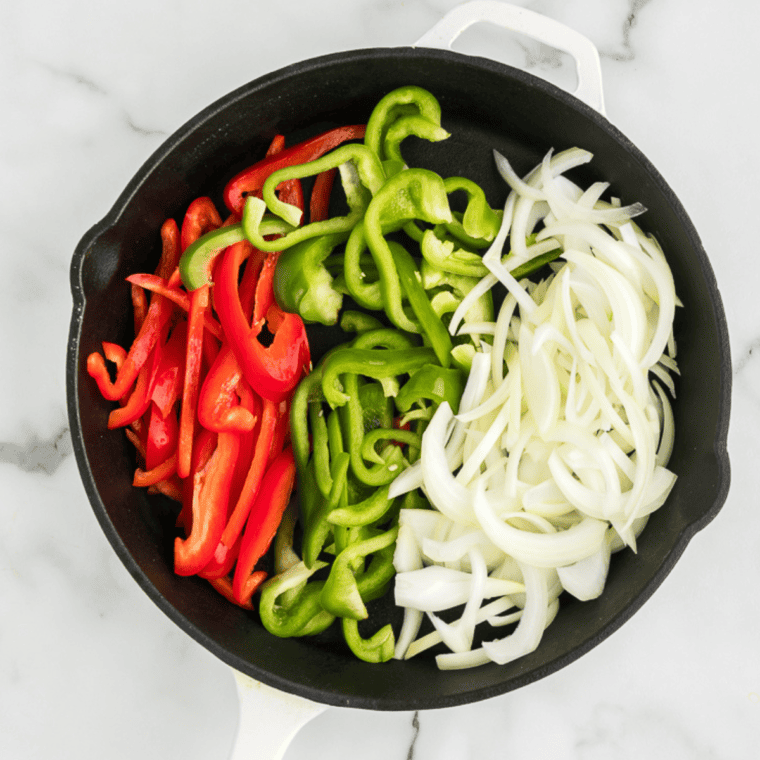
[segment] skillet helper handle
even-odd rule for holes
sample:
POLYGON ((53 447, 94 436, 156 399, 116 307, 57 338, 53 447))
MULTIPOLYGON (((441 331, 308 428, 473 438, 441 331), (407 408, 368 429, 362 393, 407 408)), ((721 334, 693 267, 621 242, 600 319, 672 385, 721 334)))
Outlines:
POLYGON ((490 23, 521 34, 569 54, 575 60, 578 85, 573 95, 603 115, 605 114, 600 60, 596 46, 587 38, 564 24, 535 12, 495 0, 471 0, 453 8, 428 32, 412 46, 450 49, 457 37, 473 24, 483 22, 490 23))
POLYGON ((280 691, 256 681, 233 668, 240 704, 240 716, 236 741, 231 756, 231 760, 281 760, 292 740, 302 726, 325 710, 328 706, 280 691))

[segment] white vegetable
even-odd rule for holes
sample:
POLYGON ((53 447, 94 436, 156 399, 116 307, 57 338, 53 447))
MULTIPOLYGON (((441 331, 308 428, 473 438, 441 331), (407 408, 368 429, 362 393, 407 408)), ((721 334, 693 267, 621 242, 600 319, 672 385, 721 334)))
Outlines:
POLYGON ((422 487, 435 510, 401 510, 395 598, 408 614, 395 656, 409 658, 442 641, 451 653, 437 655, 438 667, 448 669, 512 661, 534 650, 559 609, 559 596, 564 590, 583 602, 602 595, 613 553, 629 546, 633 551, 651 513, 665 503, 677 476, 666 468, 675 442, 674 418, 668 395, 674 396, 673 375, 678 373, 672 323, 678 300, 664 251, 631 220, 645 210, 640 205, 601 200, 608 184, 597 182, 584 190, 563 174, 591 160, 591 153, 574 148, 547 157, 522 179, 504 157, 495 153, 497 169, 510 187, 500 230, 482 260, 491 272, 473 288, 454 313, 449 328, 452 335, 467 333, 493 337, 474 352, 470 375, 456 417, 446 403, 439 405, 423 436, 420 460, 391 484, 392 497, 422 487), (506 291, 495 322, 460 327, 465 314, 480 295, 501 285, 506 291), (517 281, 510 271, 534 256, 560 246, 563 253, 540 282, 517 281), (471 649, 476 626, 485 623, 495 629, 517 623, 512 633, 471 649), (460 618, 447 623, 436 614, 463 605, 460 618), (414 640, 424 613, 436 630, 414 640), (535 232, 535 244, 525 242, 535 232))

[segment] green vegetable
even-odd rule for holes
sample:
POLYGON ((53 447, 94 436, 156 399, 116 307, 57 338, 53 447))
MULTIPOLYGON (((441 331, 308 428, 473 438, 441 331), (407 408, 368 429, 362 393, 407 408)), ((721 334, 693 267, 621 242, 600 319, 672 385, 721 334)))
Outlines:
POLYGON ((460 370, 455 368, 449 369, 433 365, 427 365, 414 372, 409 379, 402 387, 395 400, 396 405, 399 411, 404 413, 409 411, 414 404, 422 400, 431 400, 436 406, 445 400, 456 414, 466 380, 465 374, 460 370))
POLYGON ((364 142, 382 161, 389 161, 403 164, 399 146, 402 140, 411 135, 434 141, 446 139, 449 135, 441 126, 441 108, 436 98, 429 92, 417 86, 406 86, 395 89, 382 98, 373 109, 367 124, 364 142))
POLYGON ((362 144, 349 143, 341 146, 322 157, 306 164, 285 167, 271 174, 264 183, 262 190, 263 199, 252 196, 247 198, 243 213, 242 224, 246 236, 256 248, 265 251, 280 251, 317 236, 349 233, 364 214, 370 197, 380 189, 385 181, 383 168, 375 153, 362 144), (334 168, 339 169, 350 212, 344 216, 338 216, 297 227, 302 215, 301 209, 278 199, 275 194, 276 187, 285 180, 313 176, 334 168), (291 226, 291 230, 275 240, 265 240, 268 219, 265 215, 267 209, 291 226))
POLYGON ((333 234, 310 238, 282 251, 279 257, 273 280, 274 295, 280 308, 288 312, 299 313, 305 322, 316 322, 328 325, 336 325, 344 297, 333 286, 333 278, 323 263, 338 244, 345 239, 343 235, 333 234))

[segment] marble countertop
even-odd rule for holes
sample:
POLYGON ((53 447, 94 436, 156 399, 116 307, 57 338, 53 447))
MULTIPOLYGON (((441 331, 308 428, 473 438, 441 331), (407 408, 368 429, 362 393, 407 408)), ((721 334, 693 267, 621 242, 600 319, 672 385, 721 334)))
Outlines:
MULTIPOLYGON (((451 8, 457 0, 326 0, 280 4, 234 0, 98 3, 82 0, 4 2, 0 38, 2 235, 0 420, 0 758, 173 758, 213 760, 229 757, 238 721, 237 693, 229 668, 179 630, 145 595, 120 563, 92 515, 73 457, 66 416, 64 366, 71 303, 68 269, 76 242, 109 208, 142 162, 174 131, 208 103, 261 74, 310 57, 357 48, 412 44, 451 8)), ((718 518, 694 538, 669 577, 638 613, 610 638, 566 669, 515 692, 470 706, 417 713, 376 713, 332 707, 304 727, 286 753, 287 760, 355 757, 358 740, 363 760, 532 757, 572 760, 649 757, 653 760, 741 760, 756 757, 760 728, 760 594, 760 514, 754 482, 760 438, 760 268, 752 219, 757 215, 759 154, 757 146, 759 49, 737 32, 760 27, 760 5, 746 0, 696 4, 687 0, 517 0, 517 4, 560 20, 588 36, 600 50, 608 118, 647 155, 679 196, 699 232, 717 275, 728 318, 735 379, 729 446, 732 465, 732 490, 718 518)), ((471 54, 482 50, 562 84, 569 71, 534 46, 479 29, 465 34, 454 48, 471 54)))

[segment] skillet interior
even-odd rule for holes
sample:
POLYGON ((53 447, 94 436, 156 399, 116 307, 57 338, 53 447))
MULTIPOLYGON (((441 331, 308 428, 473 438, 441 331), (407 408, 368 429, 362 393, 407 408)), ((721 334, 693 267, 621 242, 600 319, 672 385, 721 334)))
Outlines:
MULTIPOLYGON (((444 51, 405 48, 356 51, 310 60, 261 78, 224 97, 183 126, 145 163, 105 219, 86 234, 75 253, 71 272, 74 301, 67 369, 70 421, 77 458, 94 511, 118 555, 144 590, 182 629, 230 665, 271 686, 329 704, 384 710, 438 708, 484 699, 519 687, 564 667, 608 636, 636 611, 664 579, 694 533, 712 519, 722 505, 728 489, 729 467, 725 449, 730 397, 730 363, 725 319, 712 271, 693 226, 677 199, 648 160, 600 115, 548 83, 501 64, 444 51), (628 551, 615 555, 605 593, 590 603, 566 603, 536 652, 512 664, 457 672, 438 672, 430 658, 368 666, 329 640, 280 640, 265 632, 255 616, 226 603, 204 580, 176 578, 172 571, 172 529, 175 507, 130 486, 134 457, 122 431, 108 432, 105 424, 111 405, 103 400, 85 372, 85 357, 105 340, 130 341, 131 311, 125 276, 134 271, 152 271, 159 252, 159 227, 167 216, 180 220, 191 199, 207 193, 221 205, 221 191, 227 178, 259 158, 276 132, 286 134, 290 143, 334 125, 365 121, 377 100, 391 88, 408 84, 424 86, 439 98, 450 140, 435 145, 404 143, 407 160, 447 175, 467 175, 483 186, 493 207, 502 206, 507 190, 494 168, 490 150, 497 148, 523 173, 536 164, 549 148, 586 147, 596 155, 581 180, 605 179, 624 202, 641 201, 650 210, 639 222, 660 240, 670 261, 684 308, 679 312, 676 330, 682 374, 675 409, 677 436, 671 466, 680 476, 667 505, 654 515, 641 540, 638 556, 628 551)), ((312 336, 317 356, 330 337, 317 330, 312 336)))

